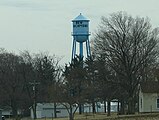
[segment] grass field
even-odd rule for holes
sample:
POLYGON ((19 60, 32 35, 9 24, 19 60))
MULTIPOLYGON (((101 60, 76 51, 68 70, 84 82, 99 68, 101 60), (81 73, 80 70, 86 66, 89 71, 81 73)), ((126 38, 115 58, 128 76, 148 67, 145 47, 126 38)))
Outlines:
MULTIPOLYGON (((159 120, 159 113, 154 113, 144 114, 128 115, 121 115, 119 116, 115 114, 113 114, 109 117, 107 117, 107 115, 103 113, 104 114, 94 114, 96 115, 90 114, 78 115, 77 113, 75 116, 75 120, 159 120)), ((67 118, 55 118, 57 119, 53 118, 54 119, 50 118, 44 118, 40 119, 36 119, 39 120, 70 120, 67 118)), ((33 120, 29 118, 28 118, 24 118, 21 120, 33 120)))

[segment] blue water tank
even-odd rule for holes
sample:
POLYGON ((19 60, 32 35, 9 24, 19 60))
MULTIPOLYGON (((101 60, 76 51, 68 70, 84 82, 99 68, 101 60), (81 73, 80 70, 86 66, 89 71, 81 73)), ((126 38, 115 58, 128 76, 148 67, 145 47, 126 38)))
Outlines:
POLYGON ((73 25, 73 31, 72 35, 77 42, 86 42, 84 41, 88 40, 89 34, 90 36, 89 29, 89 21, 91 21, 86 18, 80 13, 79 17, 78 15, 73 21, 72 19, 73 25))

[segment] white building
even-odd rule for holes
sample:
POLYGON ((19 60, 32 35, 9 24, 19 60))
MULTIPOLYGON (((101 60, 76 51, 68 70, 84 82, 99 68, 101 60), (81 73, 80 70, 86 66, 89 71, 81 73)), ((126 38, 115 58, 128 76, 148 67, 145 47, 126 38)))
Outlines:
MULTIPOLYGON (((54 104, 55 103, 37 103, 36 112, 37 118, 46 118, 44 117, 49 118, 53 117, 54 118, 55 117, 54 112, 54 107, 55 109, 54 104)), ((57 104, 56 109, 57 117, 68 117, 68 113, 66 107, 61 104, 57 104)), ((33 114, 33 110, 31 108, 31 118, 34 118, 33 114)))
POLYGON ((2 110, 2 115, 9 118, 12 116, 12 111, 10 107, 10 109, 8 108, 9 109, 6 108, 2 110))
POLYGON ((139 90, 140 88, 139 93, 139 112, 159 112, 159 81, 147 81, 149 82, 144 82, 139 85, 139 90))
MULTIPOLYGON (((37 118, 50 118, 54 117, 53 118, 55 117, 54 112, 54 103, 37 103, 36 112, 37 118)), ((67 110, 65 106, 59 103, 58 105, 57 103, 56 109, 57 117, 68 117, 69 115, 67 110)), ((100 103, 96 103, 96 112, 104 112, 104 105, 99 102, 100 103)), ((91 104, 85 104, 84 107, 84 112, 88 113, 91 112, 92 112, 92 108, 91 104)), ((117 110, 117 103, 113 102, 111 102, 111 110, 112 112, 116 112, 117 110)), ((31 118, 34 118, 33 111, 31 107, 31 118)), ((79 110, 78 108, 76 112, 80 111, 79 110)), ((74 107, 73 110, 74 111, 76 107, 74 107)), ((65 105, 67 105, 66 103, 65 105)))
POLYGON ((0 109, 0 120, 2 120, 2 109, 0 109))
MULTIPOLYGON (((104 112, 104 104, 100 103, 102 102, 97 102, 95 105, 96 112, 99 113, 97 112, 101 113, 104 112)), ((85 104, 84 107, 84 112, 87 113, 91 113, 93 111, 92 108, 92 104, 85 104)), ((111 112, 117 112, 118 103, 116 102, 111 102, 111 112)), ((107 106, 107 101, 106 103, 106 108, 107 106)), ((78 111, 78 110, 77 109, 77 111, 78 111)))

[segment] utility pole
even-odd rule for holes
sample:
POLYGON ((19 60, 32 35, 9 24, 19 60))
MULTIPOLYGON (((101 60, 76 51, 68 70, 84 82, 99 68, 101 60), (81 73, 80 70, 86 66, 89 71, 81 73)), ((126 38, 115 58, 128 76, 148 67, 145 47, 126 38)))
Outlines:
POLYGON ((32 85, 33 89, 34 94, 33 92, 34 98, 33 96, 34 100, 33 109, 34 120, 35 120, 37 116, 36 115, 36 86, 40 84, 40 82, 36 82, 34 79, 34 82, 29 82, 30 85, 32 85))

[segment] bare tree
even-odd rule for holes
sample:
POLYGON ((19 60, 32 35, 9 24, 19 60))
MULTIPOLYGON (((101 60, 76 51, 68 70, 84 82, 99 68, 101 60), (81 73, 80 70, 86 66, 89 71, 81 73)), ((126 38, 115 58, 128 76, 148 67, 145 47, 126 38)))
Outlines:
POLYGON ((149 18, 142 18, 138 17, 134 18, 133 17, 122 12, 118 12, 118 13, 111 14, 110 17, 106 18, 107 17, 102 17, 101 24, 98 30, 95 35, 93 43, 93 47, 96 57, 103 56, 105 57, 105 61, 108 66, 114 71, 116 76, 121 79, 116 79, 114 82, 118 84, 120 86, 126 91, 128 100, 128 113, 130 114, 135 112, 135 97, 137 89, 137 85, 138 85, 140 81, 144 80, 145 78, 143 73, 147 67, 152 65, 151 64, 156 60, 157 50, 158 34, 158 29, 152 29, 151 25, 148 19, 149 18))
POLYGON ((85 97, 87 98, 85 98, 87 102, 92 104, 92 113, 95 114, 96 112, 96 108, 95 104, 98 100, 99 102, 99 92, 98 92, 100 87, 99 80, 98 75, 99 77, 98 72, 99 72, 97 66, 97 62, 94 58, 93 56, 90 58, 86 59, 85 63, 86 75, 87 76, 86 79, 87 79, 86 84, 87 86, 85 92, 86 96, 85 97))
MULTIPOLYGON (((35 118, 36 120, 36 103, 39 102, 50 102, 49 95, 50 94, 48 90, 50 86, 54 85, 56 82, 56 78, 58 75, 59 74, 58 65, 60 59, 56 58, 56 56, 54 55, 52 56, 47 53, 31 54, 27 51, 25 51, 21 53, 21 55, 23 59, 23 71, 22 71, 24 82, 25 80, 25 91, 27 92, 29 99, 30 102, 33 109, 34 120, 35 118)), ((56 117, 56 114, 55 115, 56 117)))
POLYGON ((23 91, 23 84, 24 82, 21 75, 21 68, 22 58, 20 56, 13 54, 15 53, 11 53, 4 51, 0 53, 0 84, 2 90, 3 88, 3 96, 6 104, 5 105, 12 107, 13 117, 17 117, 17 112, 20 107, 21 99, 22 101, 23 91))
POLYGON ((84 90, 85 87, 83 83, 85 82, 85 78, 86 72, 84 68, 83 67, 83 60, 78 57, 78 56, 72 61, 73 62, 68 65, 70 66, 66 65, 63 73, 63 75, 64 79, 61 87, 63 92, 61 93, 63 97, 59 98, 61 99, 61 102, 65 103, 65 107, 68 109, 70 120, 72 120, 74 119, 74 115, 77 109, 84 101, 83 94, 82 94, 84 90), (74 110, 72 109, 75 108, 74 110))

